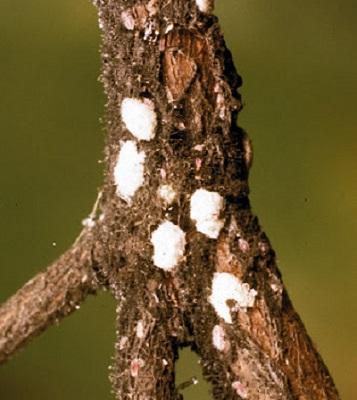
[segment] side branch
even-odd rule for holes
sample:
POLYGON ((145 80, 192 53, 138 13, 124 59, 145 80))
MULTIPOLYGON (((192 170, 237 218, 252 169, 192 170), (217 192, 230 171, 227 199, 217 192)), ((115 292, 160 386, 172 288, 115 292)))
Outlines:
POLYGON ((0 363, 7 361, 16 351, 24 346, 29 340, 38 335, 54 323, 74 311, 87 295, 95 291, 91 266, 92 264, 90 247, 85 239, 86 235, 83 236, 66 252, 43 272, 40 273, 27 283, 14 295, 0 307, 0 363))

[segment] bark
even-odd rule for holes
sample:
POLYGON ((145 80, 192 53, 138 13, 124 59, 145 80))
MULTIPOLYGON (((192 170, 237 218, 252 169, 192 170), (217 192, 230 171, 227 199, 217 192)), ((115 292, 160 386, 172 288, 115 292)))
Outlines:
POLYGON ((19 349, 26 345, 30 340, 53 324, 58 322, 64 317, 76 310, 89 293, 94 293, 95 289, 93 266, 91 261, 90 242, 89 235, 84 234, 78 239, 76 244, 45 270, 32 279, 4 304, 0 307, 0 363, 6 361, 19 349))
POLYGON ((117 338, 111 379, 117 399, 176 399, 182 397, 175 386, 174 367, 179 347, 190 346, 201 356, 204 375, 212 383, 214 399, 338 399, 338 394, 327 370, 292 306, 277 268, 274 251, 251 210, 249 201, 248 175, 252 160, 251 144, 245 132, 235 123, 242 103, 238 91, 241 82, 225 44, 216 18, 208 12, 201 12, 192 0, 96 0, 102 32, 102 81, 107 98, 106 113, 107 142, 105 151, 107 167, 97 214, 93 216, 87 229, 88 244, 84 238, 63 258, 28 284, 0 309, 1 326, 10 327, 15 320, 21 322, 0 336, 0 360, 4 360, 29 337, 42 330, 57 318, 67 314, 94 288, 82 278, 95 273, 95 285, 109 288, 117 302, 117 338), (114 177, 120 150, 127 140, 134 141, 145 157, 144 183, 130 200, 121 198, 114 177), (170 270, 159 269, 153 262, 152 234, 162 222, 168 220, 185 232, 186 243, 184 255, 176 267, 170 270), (198 230, 194 220, 190 216, 190 204, 192 196, 198 188, 217 193, 224 199, 224 207, 215 218, 223 224, 218 237, 209 237, 198 230), (139 99, 153 105, 157 122, 152 140, 136 140, 123 122, 120 109, 125 98, 139 99), (212 304, 214 278, 218 275, 233 278, 241 290, 252 297, 244 306, 234 297, 220 305, 228 308, 229 322, 212 304), (169 206, 157 194, 162 184, 171 186, 177 195, 169 206), (59 275, 61 284, 54 288, 53 282, 59 275), (24 308, 29 317, 22 318, 24 308))

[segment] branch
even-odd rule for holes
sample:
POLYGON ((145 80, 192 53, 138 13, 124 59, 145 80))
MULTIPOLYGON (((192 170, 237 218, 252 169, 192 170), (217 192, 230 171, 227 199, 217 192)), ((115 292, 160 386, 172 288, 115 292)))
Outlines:
POLYGON ((102 32, 102 81, 108 98, 106 119, 108 135, 106 153, 107 166, 103 190, 86 224, 87 228, 69 251, 43 273, 34 278, 0 309, 0 362, 5 360, 30 339, 61 318, 75 310, 86 295, 94 291, 93 272, 102 279, 98 284, 108 288, 117 301, 117 339, 111 378, 117 400, 175 400, 182 397, 175 386, 174 367, 179 347, 190 345, 200 356, 205 377, 213 384, 214 399, 287 400, 338 400, 338 394, 329 373, 290 302, 277 267, 274 252, 250 207, 248 177, 252 159, 252 149, 247 135, 235 122, 242 103, 238 91, 241 81, 225 43, 216 18, 210 14, 211 1, 151 0, 147 3, 135 0, 94 0, 98 10, 102 32), (101 212, 97 221, 97 207, 101 212))
POLYGON ((7 361, 17 350, 21 348, 34 337, 38 335, 50 326, 64 317, 75 311, 88 294, 93 293, 95 289, 91 269, 91 250, 86 239, 87 235, 82 235, 73 246, 43 272, 40 273, 23 286, 17 293, 1 306, 0 311, 0 363, 7 361))
POLYGON ((238 90, 242 82, 225 43, 216 17, 210 14, 212 1, 186 0, 96 0, 102 32, 102 82, 107 96, 106 119, 108 135, 106 151, 107 166, 104 193, 103 229, 98 231, 98 242, 107 250, 104 258, 98 253, 98 264, 117 302, 117 343, 111 378, 117 400, 137 399, 176 399, 172 366, 178 347, 189 345, 200 355, 204 376, 212 383, 214 399, 287 400, 338 400, 338 394, 328 371, 313 345, 289 300, 271 246, 250 207, 248 177, 252 161, 252 149, 248 135, 235 123, 242 104, 238 90))

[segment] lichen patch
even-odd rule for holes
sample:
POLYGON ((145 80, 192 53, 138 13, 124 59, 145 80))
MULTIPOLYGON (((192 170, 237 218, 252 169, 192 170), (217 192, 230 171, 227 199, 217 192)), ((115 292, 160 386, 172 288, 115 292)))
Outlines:
POLYGON ((154 109, 154 105, 152 101, 147 99, 143 100, 138 99, 134 98, 126 98, 122 101, 121 108, 121 114, 122 120, 126 127, 130 132, 134 136, 139 140, 149 141, 152 140, 155 136, 157 124, 157 117, 154 109))
POLYGON ((173 269, 183 259, 186 243, 185 234, 180 227, 169 221, 165 221, 159 225, 159 227, 152 233, 151 242, 154 248, 153 261, 155 266, 168 271, 173 269))
POLYGON ((145 153, 138 151, 136 143, 133 141, 127 141, 122 143, 117 162, 114 169, 114 181, 117 187, 117 195, 126 201, 130 202, 135 193, 144 183, 144 169, 145 153))
POLYGON ((197 189, 191 198, 190 205, 190 218, 196 222, 196 229, 210 238, 217 239, 221 230, 224 225, 224 220, 219 218, 221 212, 223 208, 224 202, 223 197, 219 193, 208 191, 204 189, 197 189))
POLYGON ((236 277, 233 274, 216 272, 213 277, 211 293, 209 300, 219 317, 223 319, 227 323, 232 324, 231 309, 227 303, 227 301, 234 301, 236 304, 236 309, 242 310, 246 310, 246 308, 254 306, 255 298, 257 294, 256 290, 250 288, 247 283, 243 283, 236 277))

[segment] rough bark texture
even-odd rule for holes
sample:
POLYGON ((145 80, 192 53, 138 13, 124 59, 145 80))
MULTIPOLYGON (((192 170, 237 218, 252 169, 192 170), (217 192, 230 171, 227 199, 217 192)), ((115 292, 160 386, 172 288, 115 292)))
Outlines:
POLYGON ((0 360, 4 360, 29 337, 42 330, 53 320, 70 312, 92 288, 83 277, 90 275, 88 268, 96 275, 96 285, 108 287, 117 301, 117 338, 111 378, 117 399, 180 399, 174 380, 174 366, 179 346, 190 346, 201 356, 204 375, 213 384, 213 398, 220 399, 339 399, 331 378, 292 306, 277 269, 274 252, 256 217, 251 212, 248 196, 248 174, 252 159, 250 140, 236 122, 241 103, 237 90, 241 83, 223 39, 216 17, 199 11, 194 0, 97 0, 102 39, 102 80, 107 97, 106 116, 107 139, 106 154, 107 168, 99 206, 100 216, 93 216, 90 232, 90 240, 83 250, 79 244, 55 264, 24 287, 0 309, 0 360), (114 173, 122 141, 135 139, 122 122, 120 111, 123 98, 148 99, 153 103, 158 122, 153 140, 137 142, 138 148, 145 153, 145 181, 129 203, 118 196, 114 173), (165 220, 171 221, 186 233, 185 256, 173 270, 166 271, 153 265, 153 247, 150 240, 153 231, 165 220), (227 273, 258 292, 253 306, 240 307, 233 301, 228 302, 232 323, 220 318, 209 300, 212 293, 212 280, 215 273, 227 273), (224 208, 219 216, 225 224, 216 240, 198 232, 190 216, 190 200, 193 193, 200 188, 219 193, 224 199, 224 208), (171 184, 177 195, 170 207, 157 196, 161 184, 171 184), (213 344, 214 332, 220 332, 220 346, 213 344), (22 319, 23 309, 31 310, 28 318, 22 319), (61 285, 51 284, 60 275, 61 285))
POLYGON ((90 251, 91 235, 86 235, 84 231, 73 247, 64 254, 44 271, 40 273, 32 279, 12 297, 0 307, 0 363, 6 361, 17 350, 23 347, 32 338, 77 309, 79 305, 89 293, 94 293, 95 289, 94 277, 90 251))

